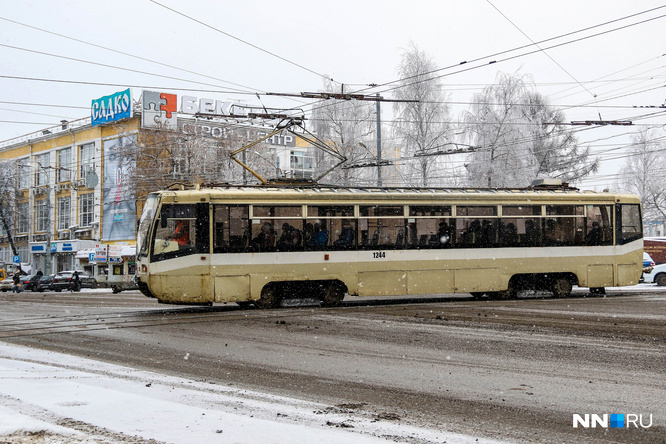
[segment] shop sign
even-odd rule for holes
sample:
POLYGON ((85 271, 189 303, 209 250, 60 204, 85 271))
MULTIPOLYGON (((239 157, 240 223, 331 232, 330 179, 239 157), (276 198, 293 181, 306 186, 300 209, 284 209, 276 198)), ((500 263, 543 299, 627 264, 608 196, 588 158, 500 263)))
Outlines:
POLYGON ((122 262, 122 254, 123 246, 121 245, 108 245, 108 258, 109 262, 118 262, 116 263, 122 262))
POLYGON ((104 124, 122 119, 131 117, 131 111, 132 105, 130 88, 126 90, 119 92, 93 100, 91 107, 91 118, 92 126, 104 124))
POLYGON ((142 126, 149 128, 176 129, 177 123, 177 95, 145 90, 142 92, 142 126))
POLYGON ((103 263, 107 262, 107 254, 106 245, 96 245, 95 250, 95 262, 99 263, 103 263))

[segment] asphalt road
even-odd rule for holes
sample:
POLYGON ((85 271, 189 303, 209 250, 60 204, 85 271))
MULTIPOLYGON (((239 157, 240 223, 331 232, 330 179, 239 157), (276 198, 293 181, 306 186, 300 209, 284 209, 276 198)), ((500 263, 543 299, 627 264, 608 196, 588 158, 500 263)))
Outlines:
POLYGON ((326 413, 357 415, 512 442, 665 443, 666 435, 666 291, 650 285, 632 289, 609 291, 607 297, 594 297, 579 290, 571 298, 557 299, 528 295, 512 301, 473 300, 461 294, 416 299, 396 298, 381 300, 348 297, 340 308, 288 307, 273 310, 241 309, 234 304, 196 307, 162 305, 135 292, 85 291, 78 293, 0 293, 0 341, 36 347, 182 377, 325 403, 330 406, 326 413), (651 414, 651 427, 605 428, 573 428, 572 414, 641 414, 645 425, 651 414))

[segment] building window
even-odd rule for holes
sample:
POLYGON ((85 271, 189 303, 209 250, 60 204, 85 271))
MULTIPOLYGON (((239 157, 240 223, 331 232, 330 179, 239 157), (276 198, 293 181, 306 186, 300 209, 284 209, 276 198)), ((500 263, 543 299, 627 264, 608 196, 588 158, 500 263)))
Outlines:
POLYGON ((35 157, 36 161, 36 186, 44 186, 49 184, 49 176, 50 156, 49 152, 35 157))
POLYGON ((17 214, 17 220, 16 225, 17 233, 27 233, 29 229, 29 213, 28 202, 24 203, 19 203, 17 209, 18 209, 17 214))
POLYGON ((57 151, 57 182, 66 182, 71 180, 71 148, 65 148, 57 151))
POLYGON ((23 246, 18 246, 17 249, 18 254, 20 257, 20 261, 23 263, 27 262, 30 257, 29 247, 27 245, 23 246))
POLYGON ((48 231, 49 219, 48 203, 46 199, 35 201, 35 209, 36 227, 35 232, 43 232, 48 231))
POLYGON ((30 179, 31 175, 30 166, 30 160, 27 158, 23 158, 18 161, 19 174, 18 175, 18 189, 26 189, 30 187, 30 179))
POLYGON ((68 197, 61 197, 57 199, 57 230, 65 230, 71 226, 71 197, 67 196, 68 197))
POLYGON ((80 152, 79 159, 80 171, 79 178, 84 179, 89 171, 95 171, 95 160, 94 156, 95 152, 95 143, 89 143, 80 146, 80 152))
POLYGON ((314 158, 310 152, 297 150, 292 150, 290 153, 290 166, 291 176, 294 178, 313 178, 313 168, 314 158))
POLYGON ((94 196, 93 192, 88 194, 84 194, 79 197, 79 204, 80 226, 83 227, 90 227, 94 220, 94 196))
POLYGON ((57 272, 59 272, 72 269, 72 255, 68 254, 59 254, 56 259, 57 263, 57 272))
POLYGON ((1 262, 10 263, 12 262, 12 252, 9 247, 4 247, 0 248, 0 260, 1 262))

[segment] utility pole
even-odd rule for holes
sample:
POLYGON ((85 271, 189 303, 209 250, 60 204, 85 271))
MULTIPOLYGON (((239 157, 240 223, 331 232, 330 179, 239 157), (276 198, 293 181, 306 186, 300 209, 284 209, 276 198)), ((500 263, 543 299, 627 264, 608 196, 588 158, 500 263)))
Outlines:
MULTIPOLYGON (((381 115, 380 100, 376 100, 376 111, 377 133, 377 163, 378 161, 377 170, 377 186, 382 187, 383 185, 382 181, 381 162, 382 157, 381 144, 381 115)), ((380 98, 379 94, 377 94, 377 98, 380 98)))

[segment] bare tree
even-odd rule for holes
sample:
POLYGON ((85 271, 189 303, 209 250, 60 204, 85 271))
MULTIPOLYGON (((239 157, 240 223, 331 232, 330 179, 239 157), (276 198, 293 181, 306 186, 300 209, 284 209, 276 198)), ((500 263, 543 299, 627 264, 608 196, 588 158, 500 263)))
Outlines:
POLYGON ((8 239, 13 256, 17 256, 18 252, 14 240, 15 217, 17 184, 18 174, 18 166, 16 160, 5 160, 0 162, 0 226, 6 235, 8 239))
POLYGON ((625 191, 637 194, 640 198, 643 206, 645 220, 666 220, 666 186, 663 180, 663 166, 666 161, 666 143, 662 140, 656 138, 655 129, 644 129, 633 136, 633 143, 629 149, 629 155, 624 166, 620 172, 621 187, 625 191))
POLYGON ((525 92, 525 104, 522 108, 522 112, 528 123, 525 129, 529 142, 530 150, 536 165, 534 178, 545 177, 560 178, 566 182, 574 182, 597 171, 599 166, 599 159, 591 157, 590 148, 582 148, 570 127, 563 125, 565 118, 564 114, 561 110, 551 107, 544 96, 535 91, 529 90, 525 92))
POLYGON ((406 164, 405 178, 410 186, 419 186, 442 185, 441 181, 433 179, 435 170, 446 170, 444 157, 431 155, 442 148, 449 141, 451 129, 450 121, 450 109, 446 104, 447 96, 442 89, 442 85, 433 73, 438 67, 432 58, 412 43, 409 49, 404 52, 401 63, 398 68, 400 87, 395 90, 395 98, 414 102, 398 102, 394 104, 395 121, 393 125, 393 134, 400 142, 403 152, 403 157, 416 157, 406 164))
MULTIPOLYGON (((376 155, 366 147, 371 144, 366 140, 374 133, 375 116, 374 111, 374 105, 370 102, 351 100, 347 101, 331 100, 320 104, 314 109, 312 119, 315 123, 315 132, 320 139, 329 145, 331 149, 344 156, 350 165, 376 160, 376 155)), ((371 179, 372 171, 365 168, 338 168, 326 176, 325 182, 346 186, 368 183, 371 179)), ((324 152, 319 150, 315 152, 316 167, 319 172, 326 171, 338 161, 324 152)), ((330 80, 325 80, 324 92, 338 92, 330 80)))
POLYGON ((467 159, 468 183, 474 186, 493 187, 505 187, 528 186, 533 179, 545 176, 560 177, 571 182, 586 176, 598 169, 598 159, 590 159, 589 149, 581 150, 572 131, 563 127, 564 113, 549 106, 543 96, 534 91, 533 83, 529 76, 513 75, 498 73, 497 82, 488 86, 480 93, 474 95, 470 109, 463 114, 463 122, 468 143, 476 149, 467 159))
MULTIPOLYGON (((197 132, 194 124, 179 130, 172 130, 164 128, 143 129, 137 137, 123 136, 117 152, 122 164, 131 180, 130 188, 137 198, 141 198, 153 191, 165 188, 175 183, 242 183, 243 174, 241 167, 231 160, 229 153, 247 142, 247 136, 241 131, 230 131, 221 138, 207 137, 197 132)), ((248 162, 249 166, 264 174, 274 174, 275 166, 264 159, 271 157, 261 155, 261 151, 266 149, 264 144, 259 144, 253 152, 260 152, 248 162)))

